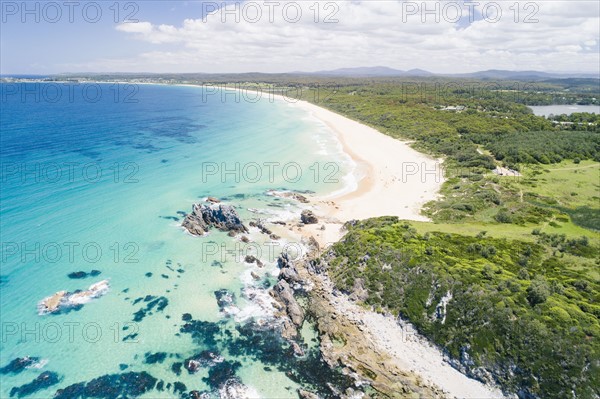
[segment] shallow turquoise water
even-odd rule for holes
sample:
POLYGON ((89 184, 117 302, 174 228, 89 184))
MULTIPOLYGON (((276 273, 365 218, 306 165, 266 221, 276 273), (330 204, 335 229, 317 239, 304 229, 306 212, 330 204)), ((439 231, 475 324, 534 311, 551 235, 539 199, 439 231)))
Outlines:
MULTIPOLYGON (((43 96, 37 103, 34 96, 3 95, 1 122, 2 189, 0 194, 2 256, 0 302, 2 325, 0 368, 16 357, 35 356, 44 360, 43 368, 29 368, 20 373, 0 375, 0 397, 8 397, 12 388, 32 381, 42 371, 57 372, 60 382, 29 397, 50 398, 57 389, 109 374, 146 371, 164 383, 181 381, 188 390, 207 390, 208 367, 195 374, 173 372, 171 365, 205 349, 216 349, 228 360, 241 362, 237 377, 264 398, 293 398, 298 384, 260 356, 236 349, 238 344, 203 345, 181 330, 183 313, 190 313, 194 320, 210 322, 231 333, 230 342, 236 341, 240 325, 267 315, 243 297, 242 289, 250 284, 250 266, 226 250, 235 250, 236 240, 216 231, 204 238, 192 237, 180 228, 182 214, 208 195, 224 198, 237 207, 246 223, 261 212, 270 219, 285 219, 297 212, 297 205, 264 194, 269 189, 309 190, 323 194, 343 188, 343 176, 350 169, 328 129, 298 108, 281 101, 237 102, 216 96, 203 97, 201 88, 141 85, 131 104, 115 97, 110 85, 100 85, 102 98, 92 103, 77 95, 53 103, 43 96), (80 310, 39 316, 36 303, 58 291, 83 289, 103 279, 110 279, 110 292, 84 305, 80 310), (223 288, 235 293, 241 314, 228 318, 220 312, 213 292, 223 288), (148 303, 134 300, 149 295, 167 298, 168 304, 162 311, 154 310, 135 323, 134 314, 148 303), (333 176, 338 182, 324 181, 324 166, 328 162, 336 162, 340 170, 333 176), (69 272, 99 270, 100 276, 70 280, 69 272), (153 364, 145 363, 145 353, 165 352, 166 360, 153 364), (138 333, 135 338, 124 341, 125 335, 138 333), (319 178, 315 180, 315 168, 320 168, 319 178)), ((260 245, 266 268, 255 269, 264 279, 253 284, 259 288, 273 279, 275 256, 286 241, 280 242, 270 256, 264 237, 253 231, 251 237, 260 245)), ((181 397, 167 389, 146 393, 148 398, 181 397)), ((27 88, 31 92, 43 90, 43 84, 27 88)))

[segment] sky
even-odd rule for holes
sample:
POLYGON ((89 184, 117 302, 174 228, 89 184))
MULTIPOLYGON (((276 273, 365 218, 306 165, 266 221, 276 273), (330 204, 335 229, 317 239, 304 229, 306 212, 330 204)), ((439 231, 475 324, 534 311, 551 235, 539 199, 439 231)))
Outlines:
POLYGON ((316 71, 350 67, 383 66, 404 70, 418 68, 437 73, 462 73, 493 69, 600 73, 600 1, 471 1, 329 0, 191 1, 32 1, 28 2, 0 0, 0 74, 48 74, 72 72, 204 72, 211 73, 316 71))

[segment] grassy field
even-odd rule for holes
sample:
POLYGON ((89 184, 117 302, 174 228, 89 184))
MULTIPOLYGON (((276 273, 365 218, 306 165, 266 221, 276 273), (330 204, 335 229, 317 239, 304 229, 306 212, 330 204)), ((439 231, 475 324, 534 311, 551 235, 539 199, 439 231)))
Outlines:
POLYGON ((524 168, 525 177, 517 181, 521 186, 525 190, 533 192, 545 197, 554 198, 562 206, 575 208, 584 206, 595 207, 600 206, 600 163, 591 161, 581 161, 578 165, 572 161, 564 161, 560 163, 552 165, 532 165, 524 168))

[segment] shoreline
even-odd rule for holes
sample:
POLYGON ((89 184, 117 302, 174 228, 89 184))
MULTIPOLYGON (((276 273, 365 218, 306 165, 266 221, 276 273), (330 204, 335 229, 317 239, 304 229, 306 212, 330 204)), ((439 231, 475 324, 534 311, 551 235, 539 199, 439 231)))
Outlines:
MULTIPOLYGON (((430 221, 427 217, 421 215, 421 208, 426 202, 437 199, 442 185, 446 181, 443 174, 442 159, 437 159, 413 149, 408 143, 385 134, 371 127, 315 104, 271 91, 259 91, 247 88, 230 87, 225 84, 215 86, 220 90, 227 90, 265 95, 264 100, 269 102, 280 101, 303 110, 333 133, 340 145, 343 153, 351 159, 355 166, 349 174, 353 180, 353 184, 324 195, 311 195, 311 203, 317 203, 312 209, 319 219, 319 224, 305 225, 300 231, 305 238, 313 237, 321 247, 326 247, 340 240, 344 234, 342 228, 345 222, 384 216, 396 216, 403 220, 430 221)), ((206 85, 178 84, 184 87, 216 87, 206 85)))
MULTIPOLYGON (((311 196, 309 206, 320 219, 318 224, 305 225, 296 231, 306 238, 314 237, 322 249, 344 237, 342 226, 346 221, 382 216, 397 216, 402 219, 415 220, 429 220, 420 214, 420 208, 425 202, 435 199, 440 188, 444 181, 439 161, 418 152, 403 142, 381 133, 375 129, 313 104, 303 101, 289 102, 284 96, 272 94, 272 98, 303 109, 326 126, 336 137, 343 149, 356 165, 354 170, 356 186, 353 190, 335 195, 311 196), (428 175, 423 176, 419 168, 428 171, 437 170, 441 178, 428 175), (363 177, 355 175, 358 170, 365 172, 363 177)), ((307 283, 316 285, 317 289, 309 294, 313 309, 320 309, 322 317, 318 320, 320 336, 326 345, 322 345, 322 357, 347 365, 350 370, 361 371, 364 365, 368 371, 376 370, 379 380, 372 382, 382 390, 389 388, 392 393, 401 388, 404 394, 418 392, 427 396, 439 397, 484 398, 503 398, 484 385, 462 374, 444 361, 440 351, 422 337, 404 346, 402 327, 393 319, 360 307, 346 296, 336 291, 326 273, 315 275, 306 271, 304 261, 300 260, 296 265, 307 283), (342 348, 331 343, 340 330, 350 338, 349 345, 342 348)), ((182 84, 176 85, 156 84, 160 85, 202 88, 202 85, 182 84)))
MULTIPOLYGON (((327 273, 315 273, 307 264, 310 260, 310 255, 296 263, 296 269, 304 283, 313 288, 309 290, 309 309, 316 317, 321 340, 321 351, 327 362, 333 365, 340 363, 366 377, 363 368, 376 373, 379 379, 370 381, 377 391, 396 397, 412 393, 438 398, 500 399, 505 397, 499 388, 482 383, 463 374, 446 361, 444 353, 426 338, 418 334, 410 323, 402 322, 390 315, 384 315, 361 307, 347 296, 337 291, 327 273), (346 343, 341 347, 332 343, 341 337, 346 343)), ((300 107, 329 128, 341 144, 344 152, 355 164, 356 189, 333 196, 312 196, 310 200, 317 202, 313 210, 320 220, 318 224, 308 224, 298 230, 306 240, 315 239, 321 250, 343 238, 343 223, 353 219, 364 219, 381 216, 397 216, 401 219, 422 221, 430 220, 420 214, 421 207, 428 201, 436 199, 444 181, 441 161, 412 149, 408 144, 334 112, 305 101, 286 102, 290 105, 300 107), (365 171, 364 178, 356 176, 357 169, 365 171), (417 166, 416 170, 407 166, 417 166)), ((284 97, 275 95, 284 102, 284 97)))
POLYGON ((396 216, 401 219, 419 221, 430 220, 419 212, 426 202, 436 199, 444 181, 441 161, 421 153, 410 147, 407 143, 384 134, 373 128, 321 107, 304 101, 297 101, 296 106, 308 112, 331 130, 341 144, 344 152, 352 159, 356 166, 354 173, 356 189, 333 196, 316 196, 317 206, 314 213, 327 222, 316 225, 308 225, 303 229, 312 234, 322 247, 340 240, 343 234, 338 230, 345 222, 355 219, 365 219, 384 216, 396 216), (325 225, 325 230, 321 230, 321 225, 325 225), (356 176, 358 171, 362 176, 356 176), (334 230, 334 234, 327 230, 334 230))
MULTIPOLYGON (((368 379, 368 373, 376 371, 378 378, 370 381, 376 390, 392 397, 404 397, 413 393, 431 398, 500 399, 505 397, 499 389, 485 384, 463 374, 447 362, 442 351, 427 339, 416 332, 409 323, 400 324, 397 319, 361 307, 347 296, 338 292, 326 272, 314 273, 306 267, 311 258, 310 254, 296 263, 296 269, 305 284, 313 288, 309 290, 309 311, 316 316, 321 343, 322 356, 332 365, 341 364, 368 379), (342 335, 346 344, 342 347, 332 344, 342 335)), ((406 143, 380 132, 373 128, 311 103, 299 100, 291 102, 281 95, 269 93, 269 100, 285 101, 288 105, 301 108, 327 127, 341 144, 343 152, 356 164, 353 173, 355 181, 354 190, 342 189, 340 194, 309 197, 310 207, 319 219, 318 224, 307 224, 296 231, 307 240, 314 239, 321 249, 341 240, 345 233, 343 226, 345 222, 355 219, 364 219, 382 216, 397 216, 401 219, 421 221, 430 220, 419 213, 423 204, 438 197, 444 178, 440 160, 418 152, 406 143)), ((226 90, 253 90, 221 87, 226 90)))

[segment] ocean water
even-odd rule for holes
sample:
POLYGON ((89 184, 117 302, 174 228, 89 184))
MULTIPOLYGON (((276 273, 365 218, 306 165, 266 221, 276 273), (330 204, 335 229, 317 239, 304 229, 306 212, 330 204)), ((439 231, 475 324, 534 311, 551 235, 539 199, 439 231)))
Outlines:
POLYGON ((184 213, 207 196, 215 196, 236 207, 247 226, 250 219, 295 220, 301 208, 297 203, 267 194, 267 190, 297 190, 324 194, 343 189, 352 166, 328 128, 301 109, 283 101, 247 101, 229 92, 224 97, 197 87, 30 83, 26 84, 2 84, 0 225, 1 233, 0 308, 1 312, 0 367, 27 356, 40 359, 21 371, 0 370, 0 397, 51 398, 57 390, 96 379, 96 384, 73 397, 112 397, 108 389, 130 389, 128 397, 136 397, 134 381, 145 371, 159 382, 140 398, 185 398, 191 390, 204 391, 217 398, 220 384, 232 378, 248 387, 251 397, 295 399, 298 386, 318 388, 331 377, 318 360, 316 336, 308 324, 304 330, 306 357, 294 358, 288 346, 261 325, 270 323, 272 311, 266 289, 276 280, 276 256, 283 250, 301 252, 299 238, 282 226, 272 228, 282 239, 273 241, 253 228, 248 236, 255 243, 249 246, 217 230, 202 238, 189 235, 180 226, 184 213), (108 278, 109 291, 81 306, 52 314, 39 314, 37 302, 59 291, 86 290, 89 286, 108 278), (177 364, 206 350, 221 357, 192 374, 177 364), (236 304, 220 309, 216 296, 218 289, 231 293, 236 304), (245 253, 256 254, 265 264, 263 268, 243 262, 245 253), (46 371, 57 377, 49 387, 34 379, 46 371), (96 270, 101 274, 79 279, 69 278, 69 273, 96 270), (257 282, 249 273, 253 270, 261 277, 257 282))

